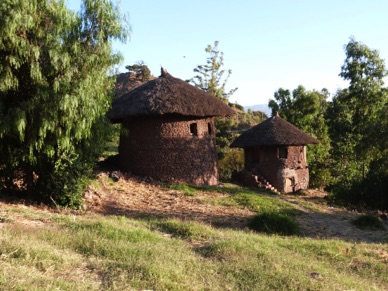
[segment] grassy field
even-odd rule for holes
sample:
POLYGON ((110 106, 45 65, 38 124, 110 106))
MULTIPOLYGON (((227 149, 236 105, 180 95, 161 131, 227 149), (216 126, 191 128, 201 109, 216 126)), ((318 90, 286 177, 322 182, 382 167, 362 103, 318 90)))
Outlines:
MULTIPOLYGON (((0 203, 0 290, 388 290, 388 245, 384 243, 354 243, 337 240, 303 238, 295 234, 286 236, 271 233, 271 226, 258 232, 247 228, 241 229, 220 228, 191 220, 148 217, 140 219, 131 219, 123 216, 101 215, 85 212, 58 211, 0 203)), ((257 211, 256 220, 265 214, 275 226, 285 220, 293 222, 293 217, 299 213, 291 204, 281 201, 274 196, 244 193, 237 187, 224 190, 230 195, 222 199, 209 199, 205 203, 226 205, 230 207, 248 207, 257 211)), ((188 198, 196 194, 197 189, 185 188, 188 198)))

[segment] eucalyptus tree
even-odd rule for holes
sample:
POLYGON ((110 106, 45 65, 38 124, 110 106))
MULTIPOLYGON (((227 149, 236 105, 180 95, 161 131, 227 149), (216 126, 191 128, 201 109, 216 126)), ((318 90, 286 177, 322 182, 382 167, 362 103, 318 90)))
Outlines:
POLYGON ((79 205, 83 178, 89 172, 101 149, 107 134, 103 116, 110 104, 113 81, 109 76, 109 71, 113 66, 121 61, 121 55, 113 53, 111 43, 114 39, 125 41, 129 36, 130 28, 116 6, 107 0, 83 0, 80 12, 76 13, 67 9, 64 0, 2 0, 0 6, 0 168, 2 191, 27 188, 30 193, 34 193, 41 199, 48 199, 60 204, 79 205))
MULTIPOLYGON (((330 105, 327 114, 330 130, 330 135, 333 142, 333 158, 336 164, 337 188, 342 188, 344 192, 349 191, 353 192, 350 196, 356 197, 354 190, 358 191, 363 188, 369 188, 369 195, 373 194, 377 188, 385 183, 381 177, 379 184, 375 181, 375 186, 358 185, 366 178, 372 180, 373 173, 368 173, 372 169, 378 169, 380 164, 384 164, 384 160, 387 159, 387 122, 388 94, 387 90, 384 86, 384 79, 387 75, 384 60, 380 58, 378 51, 371 49, 351 36, 349 43, 345 45, 346 58, 339 75, 349 82, 349 87, 338 91, 330 105)), ((387 172, 384 177, 388 179, 387 172)), ((368 194, 360 193, 364 196, 368 194)))

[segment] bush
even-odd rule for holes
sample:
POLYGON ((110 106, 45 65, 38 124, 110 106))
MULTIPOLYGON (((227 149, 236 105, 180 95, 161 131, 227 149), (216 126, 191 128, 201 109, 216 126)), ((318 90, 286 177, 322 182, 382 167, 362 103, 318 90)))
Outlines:
POLYGON ((248 226, 251 229, 260 232, 264 232, 268 234, 293 235, 299 235, 299 227, 297 223, 293 218, 288 215, 277 212, 266 212, 255 216, 249 221, 248 226))
POLYGON ((377 160, 371 163, 369 171, 364 179, 355 179, 349 182, 341 180, 332 186, 330 190, 333 192, 332 198, 335 202, 345 204, 352 204, 363 205, 377 209, 388 210, 388 158, 386 157, 379 160, 377 160))

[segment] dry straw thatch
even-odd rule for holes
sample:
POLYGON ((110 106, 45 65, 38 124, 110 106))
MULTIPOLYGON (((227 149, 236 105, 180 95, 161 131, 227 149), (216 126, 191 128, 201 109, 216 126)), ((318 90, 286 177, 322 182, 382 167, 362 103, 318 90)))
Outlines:
POLYGON ((147 116, 159 116, 169 114, 197 117, 230 116, 235 112, 227 105, 210 94, 191 85, 181 79, 175 78, 162 68, 162 73, 160 77, 150 81, 138 87, 123 95, 114 101, 111 110, 108 111, 107 116, 112 122, 117 123, 122 122, 126 117, 147 116))
POLYGON ((231 147, 246 148, 260 146, 291 146, 311 144, 318 144, 317 140, 283 119, 278 114, 253 127, 242 134, 232 142, 231 147))

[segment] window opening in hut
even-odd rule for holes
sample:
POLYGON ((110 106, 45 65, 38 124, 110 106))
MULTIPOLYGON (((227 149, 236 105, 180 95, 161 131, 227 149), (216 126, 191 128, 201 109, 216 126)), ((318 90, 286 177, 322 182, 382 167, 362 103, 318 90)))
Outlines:
POLYGON ((301 163, 304 159, 304 146, 301 146, 300 149, 298 161, 298 163, 301 163))
POLYGON ((190 132, 193 136, 197 136, 198 134, 197 127, 197 123, 191 123, 190 126, 190 132))
POLYGON ((211 135, 212 134, 212 130, 211 123, 208 123, 208 134, 211 135))
POLYGON ((288 155, 288 151, 287 147, 279 147, 278 150, 278 158, 285 159, 287 159, 288 155))

